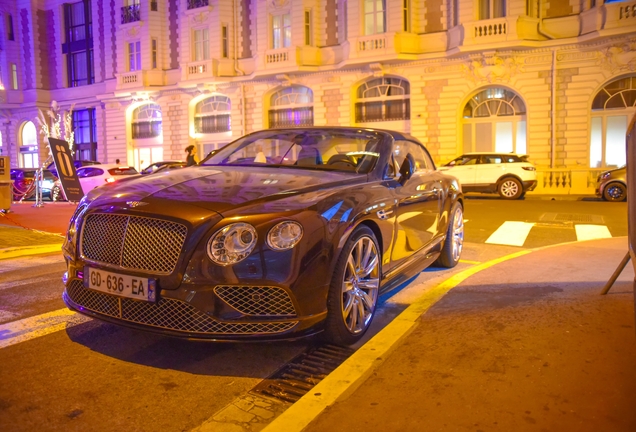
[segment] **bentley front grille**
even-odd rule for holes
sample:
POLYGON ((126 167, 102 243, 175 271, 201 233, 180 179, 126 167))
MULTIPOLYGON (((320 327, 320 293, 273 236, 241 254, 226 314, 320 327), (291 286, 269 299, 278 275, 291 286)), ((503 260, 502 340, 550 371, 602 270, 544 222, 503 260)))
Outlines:
POLYGON ((243 314, 253 316, 295 316, 296 312, 290 297, 288 293, 283 289, 279 287, 261 286, 216 286, 214 291, 218 297, 234 309, 243 314))
POLYGON ((94 262, 114 265, 124 269, 142 271, 147 271, 157 274, 169 274, 174 271, 187 234, 187 229, 185 225, 165 220, 145 217, 114 214, 104 214, 98 213, 88 215, 82 231, 81 248, 83 257, 94 262))
POLYGON ((292 329, 299 321, 283 322, 256 322, 246 323, 217 321, 189 304, 180 300, 167 298, 160 298, 157 303, 153 303, 114 296, 85 288, 81 280, 72 280, 67 289, 67 294, 71 301, 81 307, 97 313, 134 323, 175 331, 213 335, 250 335, 282 333, 292 329))

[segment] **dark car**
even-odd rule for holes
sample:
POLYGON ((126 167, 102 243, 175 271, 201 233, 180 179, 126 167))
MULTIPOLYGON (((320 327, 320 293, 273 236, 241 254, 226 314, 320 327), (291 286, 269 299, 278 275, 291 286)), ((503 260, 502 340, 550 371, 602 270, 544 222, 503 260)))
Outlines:
POLYGON ((626 166, 602 172, 597 178, 596 195, 601 197, 607 201, 619 202, 627 200, 627 179, 626 166))
POLYGON ((432 264, 453 268, 459 261, 463 243, 463 195, 456 179, 437 170, 426 148, 412 136, 396 132, 353 128, 267 129, 242 137, 194 166, 156 175, 142 176, 92 190, 80 203, 70 223, 63 250, 68 265, 63 298, 69 309, 109 322, 191 339, 240 340, 294 338, 324 331, 325 340, 343 345, 358 342, 373 320, 379 295, 404 283, 432 264))
MULTIPOLYGON (((34 181, 36 173, 39 170, 36 168, 12 168, 10 171, 10 176, 13 181, 13 199, 16 200, 33 198, 35 195, 35 186, 34 181)), ((43 170, 43 178, 41 183, 42 191, 42 196, 51 199, 51 191, 57 178, 50 170, 43 170)))
POLYGON ((145 175, 155 173, 159 171, 162 171, 166 169, 177 168, 183 168, 187 166, 187 161, 160 161, 162 162, 157 162, 150 165, 140 171, 140 174, 145 175))
MULTIPOLYGON (((97 161, 83 160, 74 160, 73 163, 76 169, 84 166, 97 165, 102 163, 97 161)), ((58 177, 57 172, 55 166, 53 162, 51 162, 46 168, 52 172, 54 176, 58 177)))

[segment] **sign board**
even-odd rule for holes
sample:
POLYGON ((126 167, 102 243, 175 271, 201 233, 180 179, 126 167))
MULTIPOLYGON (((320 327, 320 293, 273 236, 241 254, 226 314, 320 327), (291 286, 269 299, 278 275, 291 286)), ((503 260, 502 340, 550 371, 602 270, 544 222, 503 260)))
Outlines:
POLYGON ((69 147, 68 142, 58 139, 48 137, 49 145, 53 159, 58 175, 60 181, 66 197, 70 201, 79 201, 84 195, 81 185, 79 181, 71 153, 69 147))

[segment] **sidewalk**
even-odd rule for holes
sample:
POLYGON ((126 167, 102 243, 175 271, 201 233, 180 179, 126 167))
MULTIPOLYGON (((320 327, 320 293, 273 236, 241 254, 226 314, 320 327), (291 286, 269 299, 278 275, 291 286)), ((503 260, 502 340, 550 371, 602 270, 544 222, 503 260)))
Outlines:
POLYGON ((47 202, 41 207, 33 207, 34 202, 28 201, 20 203, 13 202, 9 212, 0 214, 0 259, 32 254, 49 252, 60 249, 63 240, 63 236, 66 232, 70 219, 77 205, 66 202, 47 202))
MULTIPOLYGON (((598 294, 627 252, 627 242, 625 237, 566 244, 542 249, 495 265, 471 276, 449 292, 420 317, 417 327, 382 359, 373 358, 379 364, 357 388, 343 394, 340 400, 328 407, 303 430, 313 432, 328 430, 370 431, 412 431, 435 430, 464 431, 636 431, 636 343, 633 287, 634 272, 631 261, 606 297, 598 294)), ((329 390, 317 387, 293 406, 302 414, 304 402, 307 409, 329 390)), ((270 425, 274 430, 286 424, 285 413, 270 425)))

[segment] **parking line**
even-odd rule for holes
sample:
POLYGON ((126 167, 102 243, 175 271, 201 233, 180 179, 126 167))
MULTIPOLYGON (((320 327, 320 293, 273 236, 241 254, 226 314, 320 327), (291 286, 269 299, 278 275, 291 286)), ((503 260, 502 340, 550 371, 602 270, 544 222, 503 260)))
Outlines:
POLYGON ((414 329, 423 314, 449 291, 469 277, 479 272, 502 262, 530 253, 531 249, 522 251, 489 261, 456 274, 435 287, 429 290, 407 308, 383 329, 360 348, 342 364, 265 428, 261 432, 276 432, 281 431, 292 432, 301 431, 326 408, 341 399, 345 398, 356 390, 366 379, 414 329))
POLYGON ((0 325, 0 349, 26 341, 50 334, 91 320, 89 318, 78 314, 66 308, 40 315, 0 325))
POLYGON ((575 229, 578 241, 579 241, 608 238, 613 238, 606 225, 596 225, 576 224, 575 229))
POLYGON ((534 223, 511 221, 505 221, 484 243, 516 246, 523 246, 524 243, 530 231, 534 225, 534 223))

